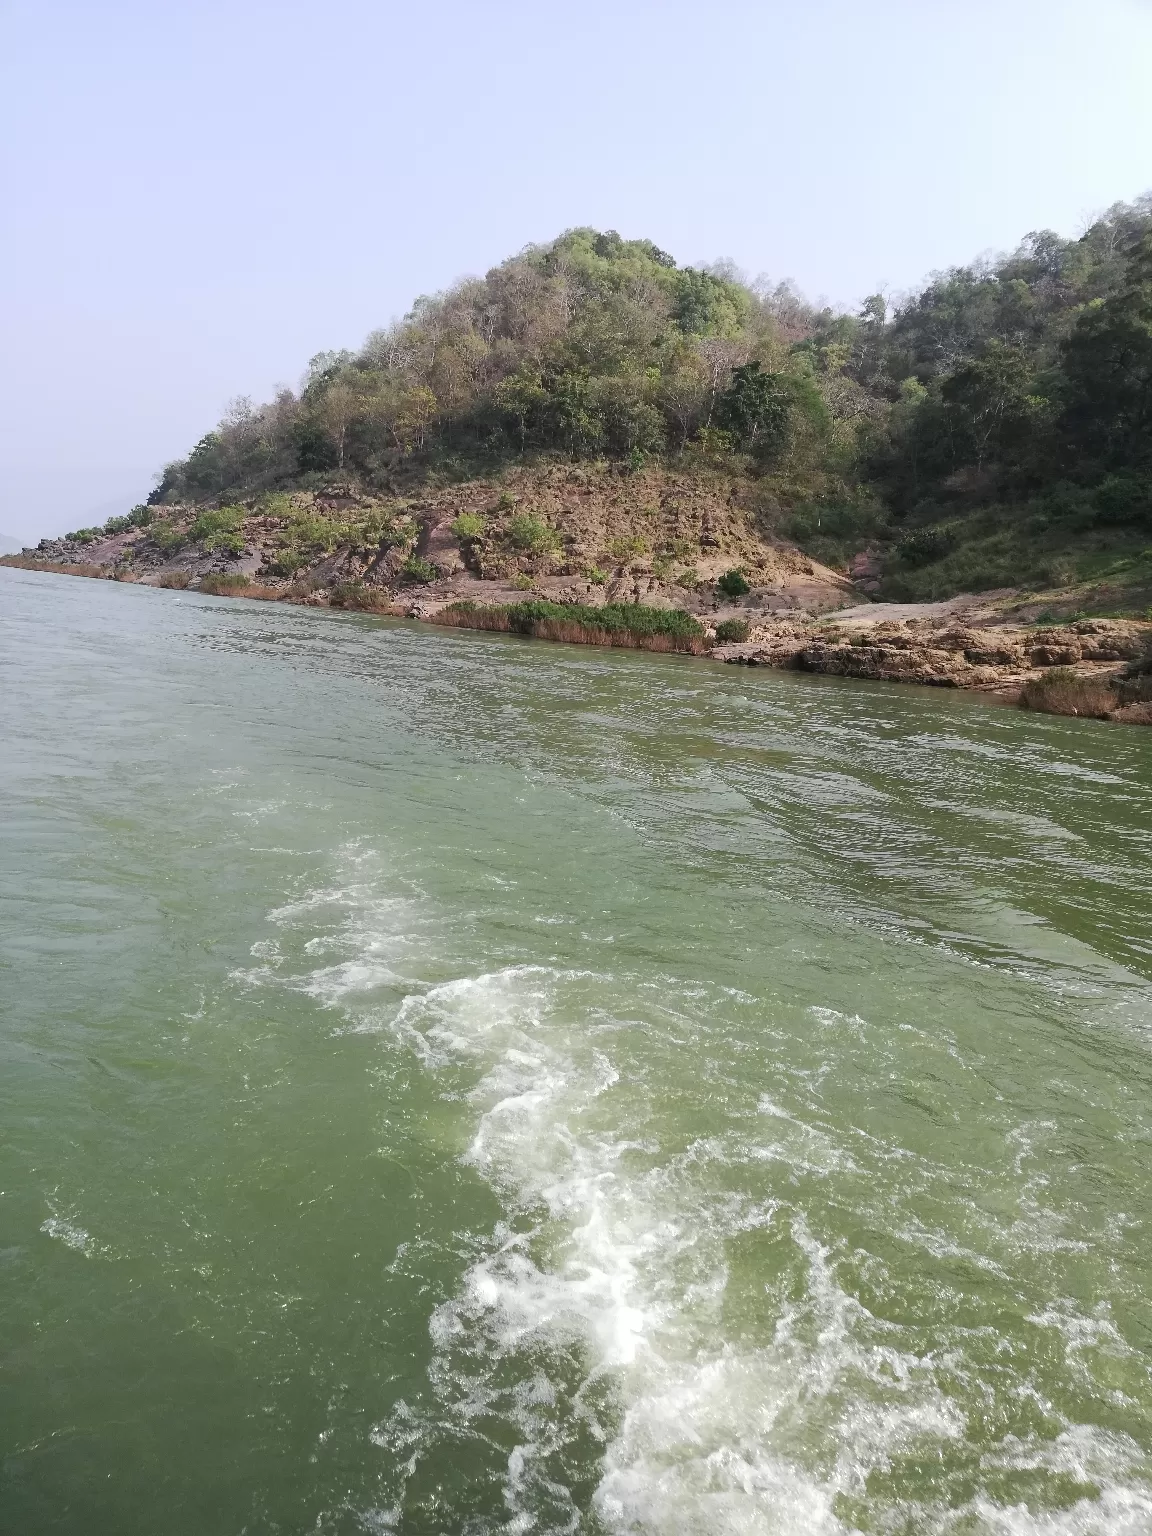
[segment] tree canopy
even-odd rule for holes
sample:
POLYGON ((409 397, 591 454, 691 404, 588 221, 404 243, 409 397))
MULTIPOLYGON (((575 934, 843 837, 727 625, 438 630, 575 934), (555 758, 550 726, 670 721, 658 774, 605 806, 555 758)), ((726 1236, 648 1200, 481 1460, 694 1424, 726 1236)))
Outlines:
MULTIPOLYGON (((625 464, 698 453, 765 481, 767 499, 793 517, 793 532, 839 525, 849 544, 866 534, 899 545, 914 528, 948 523, 952 532, 978 507, 1021 506, 1055 491, 1093 496, 1100 487, 1114 508, 1116 475, 1143 482, 1152 471, 1152 195, 1110 209, 1076 240, 1034 231, 1009 255, 935 273, 920 291, 896 300, 873 294, 853 313, 810 305, 788 284, 749 283, 727 265, 684 269, 652 242, 579 227, 416 303, 404 318, 369 335, 359 351, 324 352, 311 360, 298 393, 286 390, 264 406, 240 399, 184 459, 168 466, 152 501, 228 500, 342 475, 370 487, 394 488, 398 477, 470 475, 538 454, 616 459, 625 464)), ((1152 498, 1137 487, 1123 501, 1138 522, 1152 498)))

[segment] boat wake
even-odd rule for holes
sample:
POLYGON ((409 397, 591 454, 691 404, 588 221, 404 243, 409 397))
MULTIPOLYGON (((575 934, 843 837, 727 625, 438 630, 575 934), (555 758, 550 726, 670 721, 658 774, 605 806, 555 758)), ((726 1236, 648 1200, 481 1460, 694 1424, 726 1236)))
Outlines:
MULTIPOLYGON (((1078 1423, 1067 1408, 1108 1351, 1120 1378, 1148 1372, 1114 1327, 1082 1316, 1072 1303, 1035 1310, 1029 1322, 1048 1348, 1046 1381, 986 1322, 967 1321, 962 1296, 946 1294, 956 1267, 1000 1285, 1009 1250, 969 1254, 958 1239, 933 1238, 911 1210, 911 1195, 933 1177, 907 1151, 833 1125, 817 1113, 822 1076, 763 1047, 743 1067, 743 1093, 716 1063, 732 1008, 755 1003, 666 978, 522 964, 423 987, 390 1005, 370 988, 393 982, 399 955, 414 969, 428 929, 403 906, 345 886, 275 913, 280 928, 303 931, 322 909, 341 921, 303 949, 327 960, 346 941, 357 956, 289 976, 266 965, 247 979, 283 979, 418 1059, 467 1110, 461 1157, 499 1194, 504 1219, 479 1239, 456 1294, 432 1311, 428 1388, 418 1401, 401 1401, 371 1435, 389 1463, 376 1524, 473 1531, 658 1533, 807 1536, 863 1531, 966 1536, 1134 1536, 1152 1529, 1148 1458, 1134 1437, 1096 1418, 1078 1423), (907 1252, 942 1275, 919 1319, 897 1304, 893 1269, 907 1252), (858 1206, 860 1242, 832 1227, 836 1181, 858 1206), (457 1468, 467 1491, 445 1505, 443 1468, 457 1468), (1050 1390, 1051 1378, 1069 1385, 1062 1407, 1050 1390)), ((811 1025, 866 1042, 869 1025, 816 1008, 811 1025)))

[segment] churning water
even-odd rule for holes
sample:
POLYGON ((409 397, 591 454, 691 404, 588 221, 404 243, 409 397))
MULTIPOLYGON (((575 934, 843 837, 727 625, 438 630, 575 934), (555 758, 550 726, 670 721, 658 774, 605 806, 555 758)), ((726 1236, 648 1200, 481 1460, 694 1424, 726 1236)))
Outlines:
POLYGON ((1 782, 0 1527, 29 1536, 271 1536, 275 1533, 674 1533, 678 1536, 1137 1536, 1152 1529, 1152 732, 1020 714, 969 697, 736 669, 0 570, 1 782))

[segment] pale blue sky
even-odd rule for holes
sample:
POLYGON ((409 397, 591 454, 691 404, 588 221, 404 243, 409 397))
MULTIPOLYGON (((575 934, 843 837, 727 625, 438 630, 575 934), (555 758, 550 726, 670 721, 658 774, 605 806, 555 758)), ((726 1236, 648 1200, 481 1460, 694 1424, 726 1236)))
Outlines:
POLYGON ((236 394, 266 397, 320 349, 353 345, 425 293, 577 223, 650 237, 684 263, 729 256, 750 272, 793 278, 807 293, 850 305, 880 284, 906 290, 932 269, 1008 246, 1034 227, 1076 233, 1094 211, 1152 187, 1152 7, 1144 0, 968 0, 964 1, 718 0, 702 3, 587 0, 583 5, 300 0, 4 0, 0 116, 4 154, 4 397, 0 414, 0 531, 30 538, 94 520, 144 497, 163 461, 186 451, 236 394))

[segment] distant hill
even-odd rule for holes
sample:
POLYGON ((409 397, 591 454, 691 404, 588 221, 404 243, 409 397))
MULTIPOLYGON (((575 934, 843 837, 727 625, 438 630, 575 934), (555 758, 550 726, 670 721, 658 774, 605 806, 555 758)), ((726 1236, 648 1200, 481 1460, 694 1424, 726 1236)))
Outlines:
POLYGON ((710 498, 741 507, 758 538, 791 543, 827 566, 856 573, 873 593, 906 601, 1006 586, 1077 589, 1109 607, 1144 608, 1152 601, 1152 199, 1114 206, 1077 240, 1034 231, 1009 255, 934 274, 923 290, 894 304, 874 294, 852 315, 810 305, 789 285, 751 286, 728 267, 683 268, 651 242, 579 228, 416 304, 404 319, 369 336, 360 350, 314 356, 301 387, 259 407, 241 399, 184 459, 169 465, 150 501, 154 509, 230 508, 250 516, 283 494, 332 500, 331 489, 391 505, 548 463, 594 467, 606 527, 617 480, 653 469, 708 480, 710 498))
POLYGON ((0 554, 8 554, 19 553, 23 547, 22 541, 0 533, 0 554))

